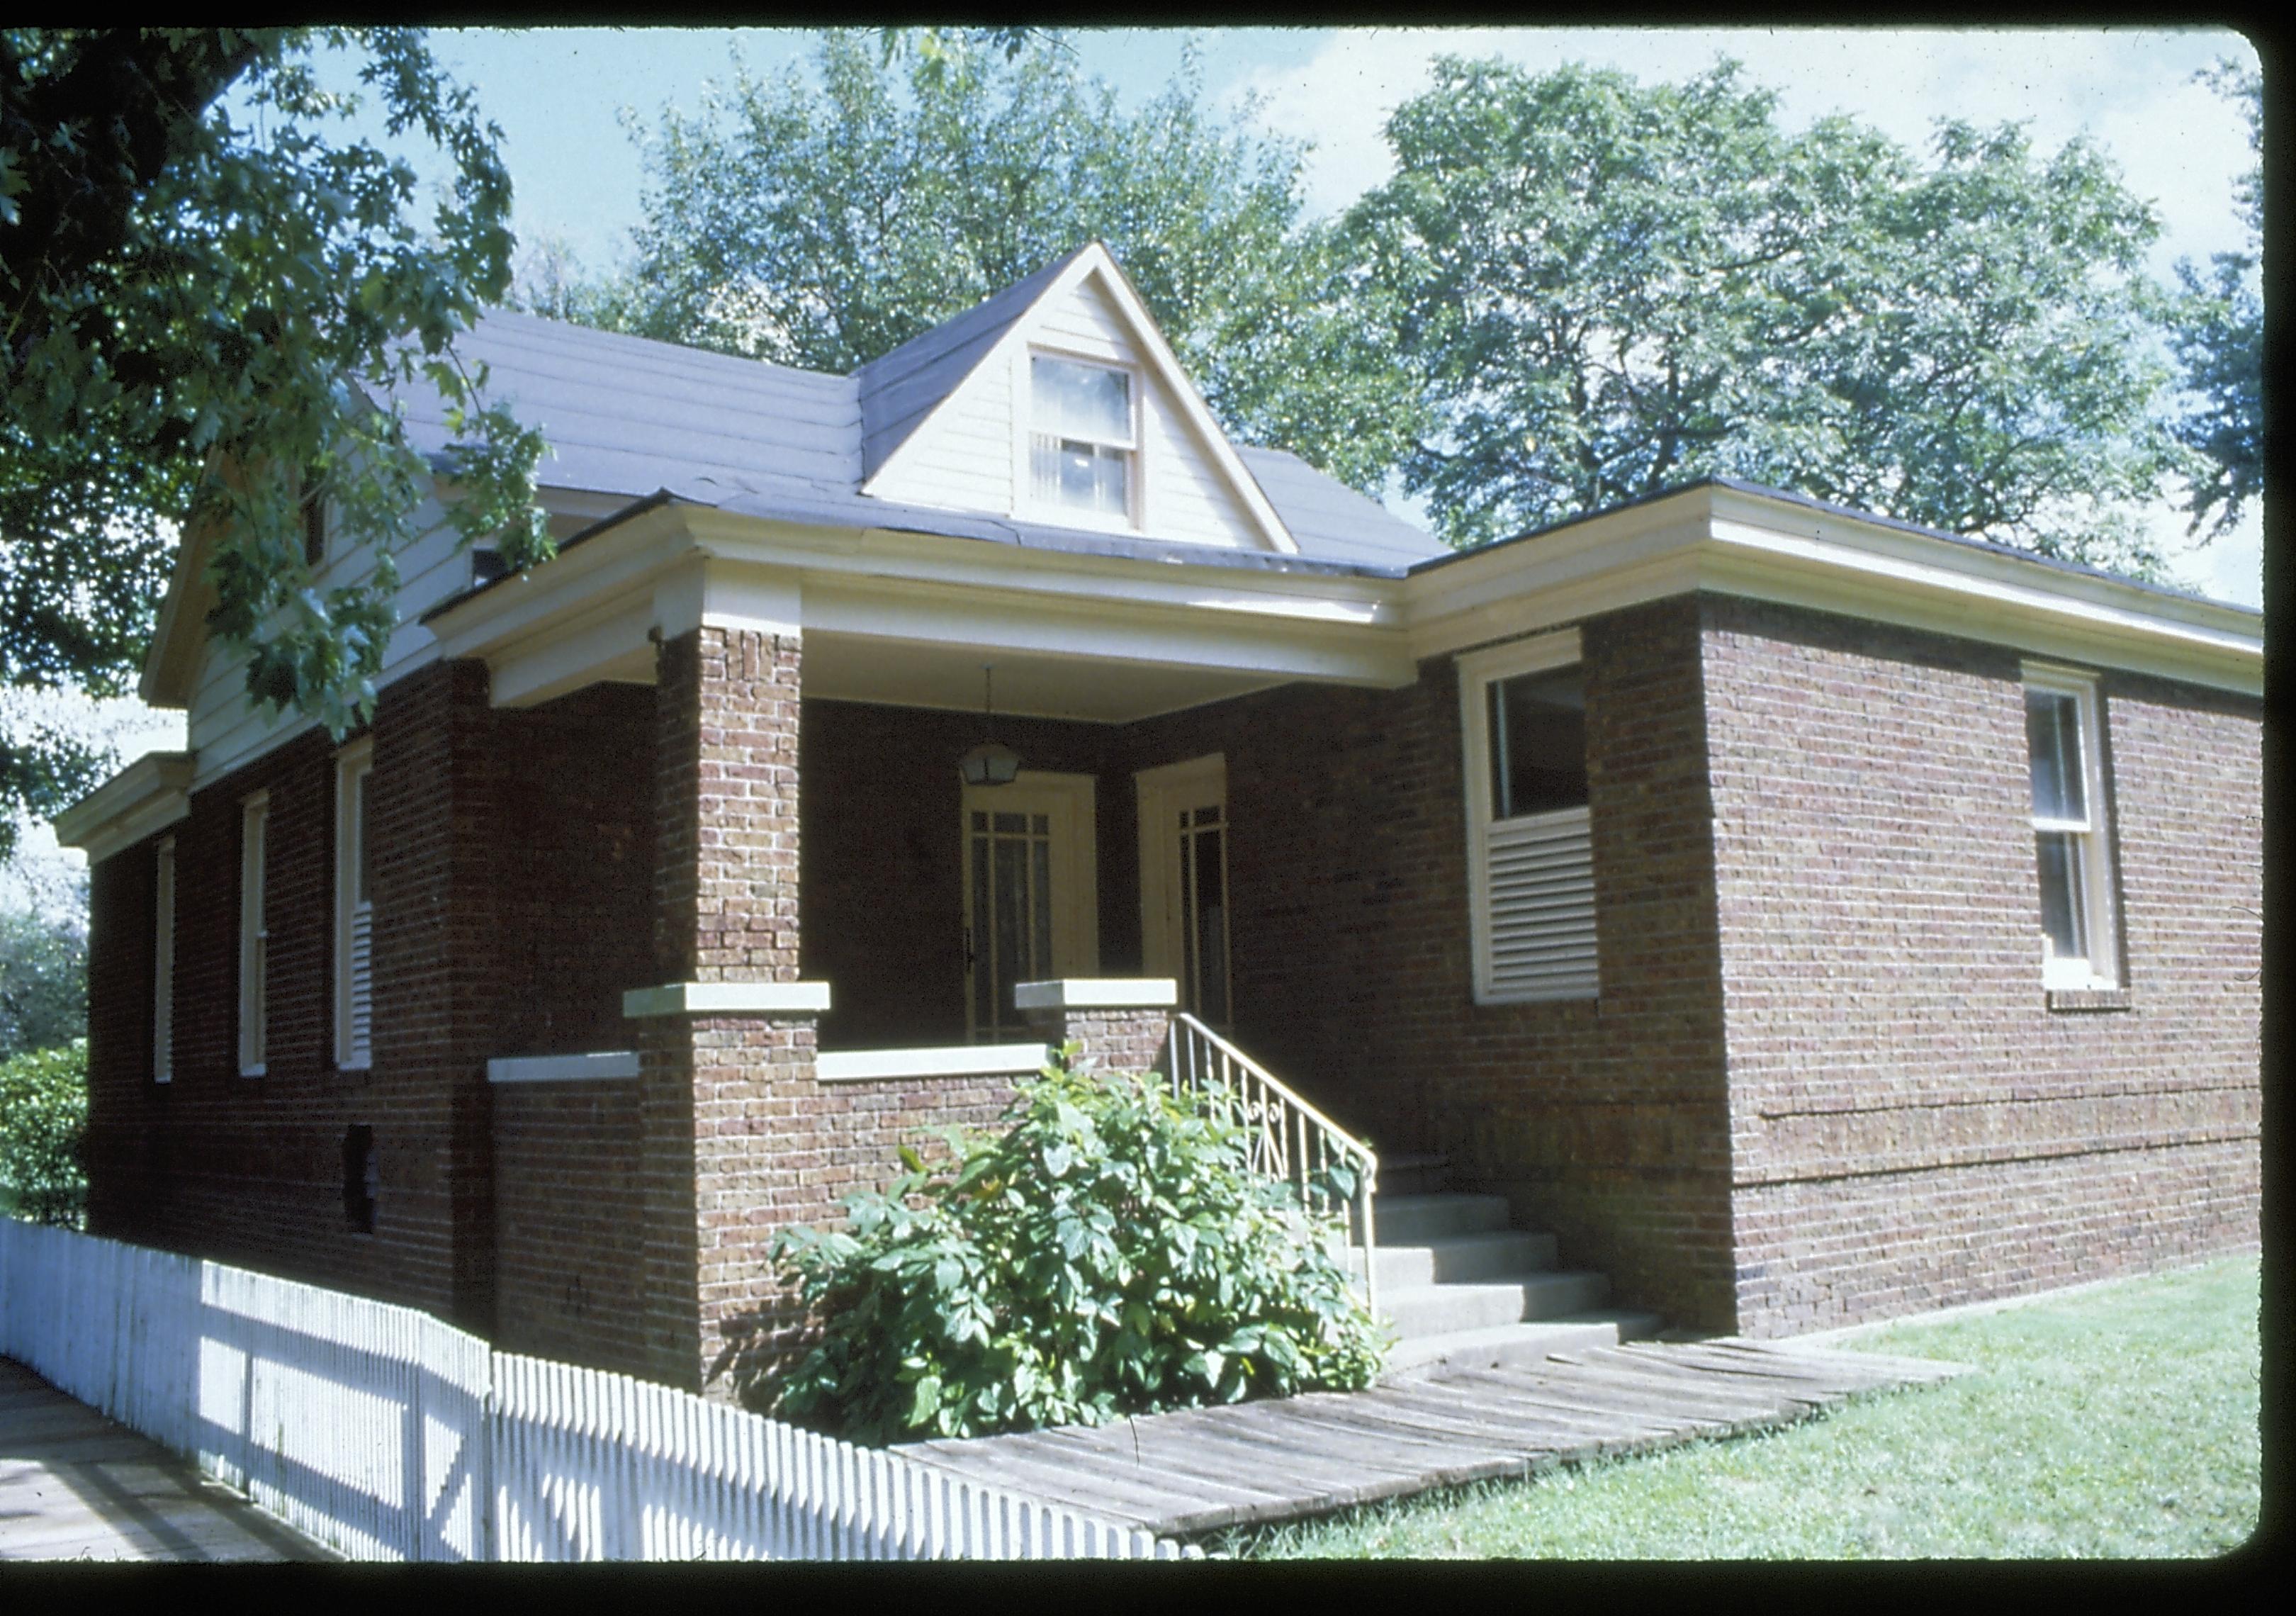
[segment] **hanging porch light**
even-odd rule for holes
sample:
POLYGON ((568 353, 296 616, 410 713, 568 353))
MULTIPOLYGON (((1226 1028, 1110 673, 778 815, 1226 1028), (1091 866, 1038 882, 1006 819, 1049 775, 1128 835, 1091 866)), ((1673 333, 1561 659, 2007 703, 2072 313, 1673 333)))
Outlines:
POLYGON ((962 755, 958 761, 964 783, 974 786, 1000 786, 1014 782, 1021 762, 1016 752, 993 739, 993 665, 984 665, 984 727, 991 736, 962 755))

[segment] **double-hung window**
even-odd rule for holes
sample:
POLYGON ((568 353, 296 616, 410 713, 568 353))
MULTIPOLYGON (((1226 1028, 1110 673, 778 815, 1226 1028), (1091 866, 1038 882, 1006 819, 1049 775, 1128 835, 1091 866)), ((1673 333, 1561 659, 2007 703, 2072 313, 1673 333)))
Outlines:
POLYGON ((1137 392, 1134 373, 1116 366, 1036 353, 1029 357, 1030 488, 1035 503, 1078 511, 1111 523, 1134 521, 1138 447, 1137 392))
POLYGON ((268 939, 266 917, 267 793, 258 792, 245 800, 242 806, 240 940, 239 1061, 242 1076, 264 1076, 267 1030, 266 975, 268 939))
POLYGON ((1481 1004, 1591 998, 1599 991, 1586 744, 1586 706, 1578 633, 1566 630, 1459 658, 1467 805, 1474 996, 1481 1004))
POLYGON ((335 1062, 340 1070, 364 1070, 371 1065, 373 908, 371 891, 372 853, 368 802, 372 760, 372 742, 361 742, 340 753, 337 772, 334 981, 335 1062))
POLYGON ((2028 666, 2023 674, 2032 816, 2038 874, 2040 935, 2045 988, 2054 990, 2110 988, 2119 986, 2117 932, 2108 849, 2096 682, 2070 671, 2028 666))

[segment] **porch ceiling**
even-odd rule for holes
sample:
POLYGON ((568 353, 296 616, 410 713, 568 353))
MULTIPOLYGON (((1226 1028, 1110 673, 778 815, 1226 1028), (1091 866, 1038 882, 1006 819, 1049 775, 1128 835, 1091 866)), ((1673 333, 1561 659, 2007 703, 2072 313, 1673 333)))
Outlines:
POLYGON ((1000 714, 1120 724, 1262 689, 1279 682, 1263 675, 1132 661, 1119 662, 1011 649, 900 640, 816 630, 805 634, 802 685, 808 697, 976 711, 983 705, 983 665, 994 665, 995 710, 1000 714))

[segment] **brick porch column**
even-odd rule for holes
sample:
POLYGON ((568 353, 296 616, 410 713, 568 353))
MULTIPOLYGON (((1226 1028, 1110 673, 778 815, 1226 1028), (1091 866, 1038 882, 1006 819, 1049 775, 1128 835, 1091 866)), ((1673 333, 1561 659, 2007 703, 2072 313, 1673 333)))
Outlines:
POLYGON ((662 643, 658 655, 654 941, 660 986, 625 995, 640 1055, 645 1354, 650 1376, 690 1390, 732 1394, 722 1372, 754 1343, 772 1296, 766 1250, 807 1163, 788 1148, 793 1121, 813 1090, 817 1017, 829 1005, 826 984, 799 982, 798 759, 801 660, 798 634, 704 627, 662 643))
POLYGON ((1160 1069, 1177 987, 1173 979, 1062 979, 1014 986, 1015 1005, 1028 1016, 1032 1029, 1055 1047, 1070 1040, 1082 1046, 1078 1057, 1094 1059, 1103 1070, 1142 1072, 1160 1069))

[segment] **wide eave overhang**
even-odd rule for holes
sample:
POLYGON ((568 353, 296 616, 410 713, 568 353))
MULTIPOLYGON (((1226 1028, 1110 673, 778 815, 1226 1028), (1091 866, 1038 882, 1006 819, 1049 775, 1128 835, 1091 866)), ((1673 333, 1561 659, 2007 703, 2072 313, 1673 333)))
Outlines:
MULTIPOLYGON (((1037 530, 991 541, 964 529, 814 525, 660 493, 627 504, 567 542, 550 562, 447 600, 423 618, 439 657, 483 659, 496 706, 529 707, 596 682, 651 683, 656 643, 706 624, 804 636, 808 693, 837 699, 972 709, 980 700, 982 667, 994 665, 1000 712, 1120 723, 1296 681, 1395 688, 1414 681, 1420 661, 1669 596, 1702 592, 1778 603, 2007 646, 2029 656, 2148 675, 2258 697, 2263 687, 2263 614, 1746 486, 1715 481, 1506 542, 1398 569, 1037 530)), ((57 819, 59 839, 101 859, 184 814, 193 759, 157 753, 139 761, 57 819)))

